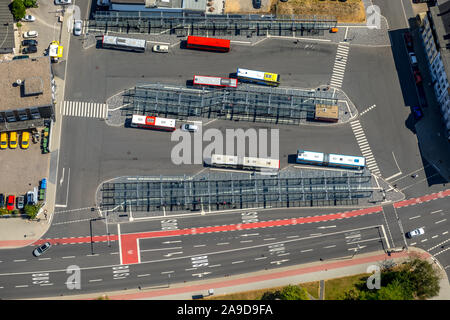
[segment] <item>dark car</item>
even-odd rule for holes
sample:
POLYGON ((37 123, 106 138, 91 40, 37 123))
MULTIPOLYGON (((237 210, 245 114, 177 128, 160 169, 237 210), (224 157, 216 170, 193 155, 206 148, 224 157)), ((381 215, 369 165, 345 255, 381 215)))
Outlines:
POLYGON ((22 46, 36 46, 38 45, 38 41, 33 39, 27 39, 22 41, 22 46))
POLYGON ((261 7, 261 0, 253 0, 253 5, 255 9, 260 9, 261 7))
POLYGON ((423 113, 422 109, 418 106, 413 106, 412 109, 413 115, 415 119, 415 120, 419 120, 423 117, 423 113))
POLYGON ((24 203, 25 201, 24 196, 18 196, 16 200, 16 205, 17 209, 23 209, 24 207, 24 203))
POLYGON ((27 55, 21 55, 19 56, 15 56, 11 59, 13 60, 15 60, 26 59, 30 57, 27 55))
POLYGON ((41 255, 45 252, 51 247, 51 243, 47 242, 45 243, 34 250, 33 253, 34 256, 37 257, 41 255))
POLYGON ((3 208, 5 204, 5 199, 4 194, 0 194, 0 208, 3 208))
POLYGON ((410 33, 409 32, 405 32, 407 33, 404 33, 404 36, 405 42, 408 48, 412 48, 413 43, 412 42, 412 38, 410 33))
POLYGON ((30 47, 25 47, 22 52, 23 54, 36 53, 37 51, 37 47, 35 46, 28 46, 30 47))

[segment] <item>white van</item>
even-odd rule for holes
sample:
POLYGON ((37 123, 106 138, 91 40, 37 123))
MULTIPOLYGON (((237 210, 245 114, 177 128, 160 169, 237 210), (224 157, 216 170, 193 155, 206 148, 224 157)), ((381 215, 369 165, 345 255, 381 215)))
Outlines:
POLYGON ((157 45, 153 46, 153 51, 156 52, 165 53, 169 52, 169 46, 167 45, 157 45))

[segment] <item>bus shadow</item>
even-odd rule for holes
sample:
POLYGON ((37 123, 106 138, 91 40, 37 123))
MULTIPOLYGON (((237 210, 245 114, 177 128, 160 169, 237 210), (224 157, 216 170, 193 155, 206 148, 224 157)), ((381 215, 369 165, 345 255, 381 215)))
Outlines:
POLYGON ((297 164, 296 160, 297 158, 297 154, 289 154, 288 157, 288 164, 297 164))

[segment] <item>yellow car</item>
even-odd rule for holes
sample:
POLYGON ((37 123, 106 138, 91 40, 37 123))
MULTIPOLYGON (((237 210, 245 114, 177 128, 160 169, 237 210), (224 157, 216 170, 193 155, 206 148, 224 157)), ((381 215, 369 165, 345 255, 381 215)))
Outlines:
POLYGON ((18 144, 18 140, 17 133, 13 131, 13 132, 10 133, 10 137, 9 146, 12 150, 13 149, 17 148, 18 144))
POLYGON ((21 148, 23 149, 27 149, 29 147, 30 133, 26 131, 25 130, 22 134, 21 143, 21 148))
POLYGON ((6 132, 2 132, 0 135, 0 149, 6 149, 8 146, 8 136, 6 132))

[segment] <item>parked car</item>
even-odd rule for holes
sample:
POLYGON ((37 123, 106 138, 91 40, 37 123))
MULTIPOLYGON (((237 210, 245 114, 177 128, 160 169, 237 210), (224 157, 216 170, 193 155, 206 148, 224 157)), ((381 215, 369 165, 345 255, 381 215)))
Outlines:
POLYGON ((33 255, 36 257, 40 256, 44 253, 51 247, 51 243, 49 242, 47 242, 42 245, 38 247, 33 251, 33 255))
POLYGON ((30 57, 27 55, 21 55, 19 56, 15 56, 11 59, 14 60, 27 59, 30 57))
POLYGON ((189 124, 185 124, 181 126, 181 130, 183 131, 194 132, 198 131, 198 127, 197 125, 189 124))
POLYGON ((419 70, 414 70, 414 77, 416 84, 418 84, 422 82, 422 80, 421 75, 419 70))
POLYGON ((10 136, 9 139, 10 137, 9 146, 12 150, 13 149, 17 148, 18 142, 18 137, 16 132, 14 131, 12 132, 10 132, 10 136))
POLYGON ((6 149, 8 145, 8 136, 6 132, 2 132, 0 135, 0 149, 6 149))
POLYGON ((406 44, 409 49, 411 49, 413 45, 411 34, 409 32, 405 32, 407 33, 404 33, 404 39, 406 44))
POLYGON ((6 202, 6 206, 7 210, 11 211, 14 210, 15 202, 15 196, 13 195, 9 195, 7 198, 6 202))
POLYGON ((29 22, 33 22, 35 21, 35 17, 31 15, 25 15, 23 19, 22 20, 22 21, 29 22))
POLYGON ((24 207, 24 196, 18 196, 16 200, 16 205, 17 209, 23 209, 24 207))
POLYGON ((22 42, 22 46, 36 46, 38 45, 38 41, 34 39, 30 39, 26 40, 23 40, 22 42))
POLYGON ((24 131, 22 134, 21 141, 21 148, 24 149, 28 149, 29 145, 30 137, 30 133, 28 131, 24 131))
POLYGON ((261 0, 253 0, 253 7, 256 9, 260 9, 261 7, 261 0))
POLYGON ((0 208, 3 208, 5 205, 5 199, 4 194, 0 194, 0 208))
POLYGON ((411 52, 409 52, 409 56, 411 64, 412 65, 414 66, 417 65, 417 59, 415 53, 411 52))
POLYGON ((55 5, 64 5, 71 4, 72 2, 72 0, 56 0, 54 1, 55 5))
POLYGON ((80 20, 76 20, 74 21, 74 25, 73 32, 74 30, 74 35, 79 36, 81 35, 82 31, 82 21, 80 20))
POLYGON ((415 119, 415 120, 419 120, 423 117, 423 113, 422 109, 418 106, 413 106, 412 109, 413 115, 415 119))
POLYGON ((423 235, 425 232, 423 228, 419 228, 415 229, 407 233, 406 235, 408 238, 412 238, 420 235, 423 235))
POLYGON ((35 193, 32 191, 28 191, 26 195, 27 198, 26 199, 27 204, 34 205, 36 204, 36 200, 37 200, 35 196, 35 193))
POLYGON ((169 46, 167 45, 155 45, 152 50, 155 52, 164 53, 170 52, 169 51, 169 46))
POLYGON ((27 39, 28 38, 34 38, 38 37, 38 32, 36 31, 28 31, 24 33, 23 34, 23 38, 27 39))
POLYGON ((22 53, 25 54, 36 53, 37 51, 37 47, 35 46, 30 46, 23 48, 22 53))

